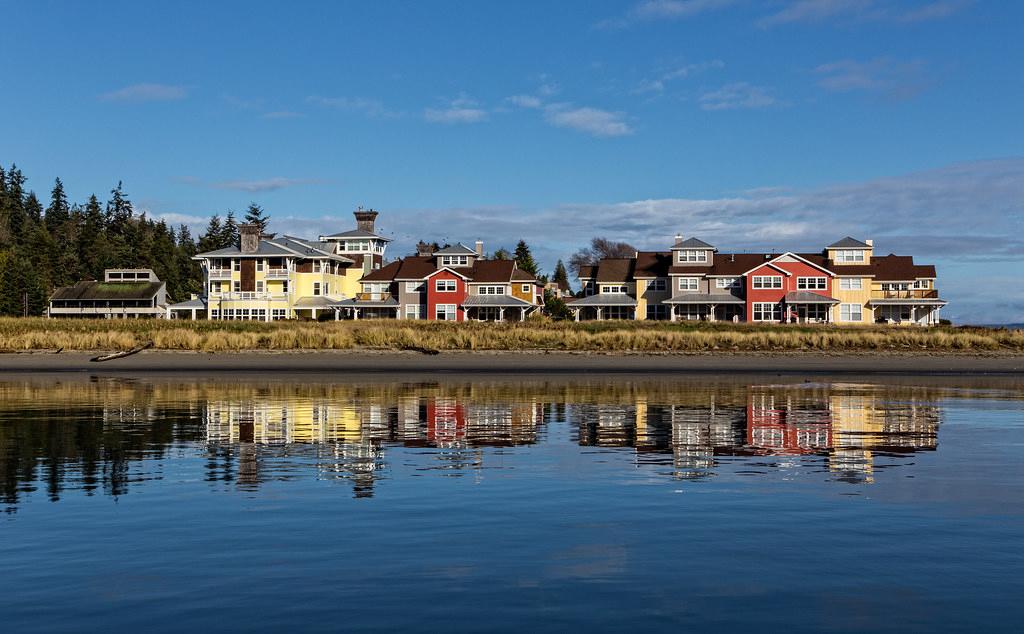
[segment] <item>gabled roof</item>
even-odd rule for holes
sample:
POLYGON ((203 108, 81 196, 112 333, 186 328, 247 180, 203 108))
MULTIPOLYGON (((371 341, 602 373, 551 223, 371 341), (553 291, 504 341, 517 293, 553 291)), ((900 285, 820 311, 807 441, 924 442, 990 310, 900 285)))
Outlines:
POLYGON ((474 262, 470 276, 473 283, 508 283, 513 279, 513 275, 516 270, 515 262, 511 260, 478 260, 474 262))
POLYGON ((472 269, 468 268, 439 267, 425 277, 429 279, 429 278, 443 271, 449 272, 467 281, 471 280, 472 269))
POLYGON ((784 272, 788 275, 792 274, 780 268, 778 263, 780 259, 787 257, 794 258, 831 276, 836 274, 827 267, 828 261, 820 255, 814 254, 799 254, 791 252, 786 252, 766 260, 760 264, 742 273, 742 275, 748 275, 758 268, 766 264, 784 272))
POLYGON ((365 275, 360 280, 360 282, 389 282, 393 281, 400 270, 403 262, 400 260, 388 264, 365 275))
POLYGON ((125 300, 151 300, 165 284, 164 282, 114 282, 80 281, 71 286, 56 289, 50 299, 55 300, 108 300, 112 301, 125 300))
POLYGON ((350 258, 330 253, 321 249, 319 244, 300 238, 289 236, 284 236, 280 238, 268 239, 262 239, 258 242, 256 251, 249 253, 243 253, 236 245, 221 249, 197 254, 193 259, 198 259, 222 257, 279 257, 328 258, 337 261, 349 263, 354 262, 350 258))
POLYGON ((827 248, 858 248, 869 249, 873 246, 849 236, 848 236, 828 246, 827 248))
POLYGON ((714 251, 715 247, 695 237, 692 237, 688 239, 678 241, 673 245, 672 250, 687 249, 710 249, 714 251))
POLYGON ((433 255, 469 255, 476 256, 477 254, 475 250, 460 243, 444 247, 434 252, 433 255))
POLYGON ((589 279, 593 278, 596 271, 597 267, 596 265, 580 265, 579 269, 579 273, 577 277, 580 279, 589 279))
POLYGON ((425 279, 429 275, 434 272, 436 268, 433 258, 429 256, 409 256, 399 260, 401 267, 394 279, 401 281, 413 281, 425 279))
POLYGON ((516 268, 512 274, 512 281, 519 282, 530 282, 537 283, 537 278, 533 275, 528 272, 518 268, 516 268))
POLYGON ((327 235, 323 235, 318 238, 322 241, 334 239, 355 238, 370 238, 382 240, 390 242, 392 239, 371 232, 360 229, 351 230, 327 235))
POLYGON ((616 282, 625 283, 632 279, 636 258, 604 258, 597 264, 596 281, 600 283, 611 283, 616 282))
POLYGON ((672 264, 672 254, 669 252, 660 252, 642 251, 637 253, 636 262, 634 269, 634 278, 640 278, 647 279, 667 276, 672 264))
POLYGON ((922 278, 936 278, 936 271, 934 265, 918 265, 914 263, 912 256, 900 256, 893 254, 883 256, 874 256, 867 264, 830 264, 830 269, 841 275, 852 275, 868 277, 874 277, 876 281, 911 281, 922 278))

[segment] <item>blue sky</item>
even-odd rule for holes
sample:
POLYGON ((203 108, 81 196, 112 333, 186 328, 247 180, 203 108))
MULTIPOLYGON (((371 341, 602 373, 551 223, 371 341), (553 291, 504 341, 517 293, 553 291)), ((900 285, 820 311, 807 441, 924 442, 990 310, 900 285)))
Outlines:
POLYGON ((725 250, 816 249, 847 234, 875 239, 880 251, 906 253, 939 265, 950 317, 978 321, 1024 321, 1024 290, 1015 282, 1024 259, 1024 43, 1024 3, 959 0, 653 0, 614 2, 348 2, 2 3, 0 165, 18 164, 42 196, 60 175, 74 200, 107 192, 119 179, 141 210, 198 227, 211 215, 259 201, 272 215, 272 230, 310 236, 349 227, 355 205, 373 206, 400 256, 418 239, 485 240, 488 250, 527 238, 547 268, 595 235, 626 240, 641 248, 665 248, 677 232, 701 237, 725 250))

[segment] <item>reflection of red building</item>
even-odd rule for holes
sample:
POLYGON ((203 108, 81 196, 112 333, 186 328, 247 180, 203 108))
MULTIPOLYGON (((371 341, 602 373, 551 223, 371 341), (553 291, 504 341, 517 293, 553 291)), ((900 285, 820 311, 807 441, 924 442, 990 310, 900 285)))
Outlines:
POLYGON ((747 408, 747 443, 752 447, 762 450, 766 453, 792 455, 816 453, 828 449, 832 446, 832 430, 831 419, 826 410, 822 411, 816 420, 811 417, 801 416, 794 420, 786 406, 776 406, 774 396, 767 394, 752 395, 747 408))
POLYGON ((464 406, 455 399, 438 398, 428 400, 426 409, 427 435, 429 442, 440 445, 448 445, 464 441, 466 436, 466 416, 464 406))

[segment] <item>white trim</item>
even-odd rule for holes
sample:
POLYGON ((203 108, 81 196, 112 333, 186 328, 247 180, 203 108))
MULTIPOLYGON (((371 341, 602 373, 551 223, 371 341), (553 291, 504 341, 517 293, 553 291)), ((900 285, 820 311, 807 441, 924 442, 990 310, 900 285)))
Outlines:
POLYGON ((792 257, 812 267, 824 272, 830 276, 835 277, 835 273, 821 266, 807 260, 792 252, 785 252, 743 273, 743 277, 755 271, 763 266, 768 265, 781 271, 785 272, 788 277, 794 274, 779 267, 775 263, 783 257, 792 257))

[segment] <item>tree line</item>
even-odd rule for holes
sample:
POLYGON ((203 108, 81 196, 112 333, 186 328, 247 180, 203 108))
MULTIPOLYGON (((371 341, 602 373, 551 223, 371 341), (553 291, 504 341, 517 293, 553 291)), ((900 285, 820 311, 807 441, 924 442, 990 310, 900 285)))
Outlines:
MULTIPOLYGON (((215 214, 204 232, 196 241, 186 225, 172 226, 163 220, 150 218, 143 212, 138 214, 120 182, 112 190, 104 204, 94 193, 84 203, 70 202, 60 178, 56 178, 45 207, 35 192, 26 187, 27 179, 15 164, 6 169, 0 165, 0 315, 42 315, 53 289, 89 279, 102 280, 105 268, 150 268, 166 283, 169 297, 179 302, 202 287, 202 270, 192 258, 196 253, 231 246, 238 242, 237 220, 231 211, 223 220, 215 214)), ((255 202, 246 212, 245 220, 266 227, 269 218, 255 202)))

